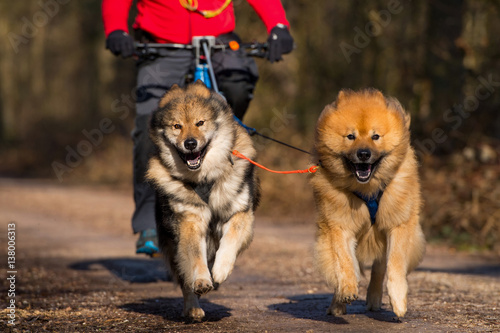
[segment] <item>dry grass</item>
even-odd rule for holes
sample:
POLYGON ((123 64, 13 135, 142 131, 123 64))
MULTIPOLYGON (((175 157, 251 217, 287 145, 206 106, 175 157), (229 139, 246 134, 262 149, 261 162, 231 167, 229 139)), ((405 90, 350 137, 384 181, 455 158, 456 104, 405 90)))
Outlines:
POLYGON ((432 239, 446 240, 450 245, 454 245, 464 248, 480 248, 493 249, 500 254, 500 173, 498 153, 495 154, 495 158, 488 161, 481 161, 480 154, 477 158, 470 155, 466 149, 465 153, 452 155, 445 159, 433 160, 426 163, 422 169, 423 194, 425 201, 423 216, 423 224, 426 235, 432 239))

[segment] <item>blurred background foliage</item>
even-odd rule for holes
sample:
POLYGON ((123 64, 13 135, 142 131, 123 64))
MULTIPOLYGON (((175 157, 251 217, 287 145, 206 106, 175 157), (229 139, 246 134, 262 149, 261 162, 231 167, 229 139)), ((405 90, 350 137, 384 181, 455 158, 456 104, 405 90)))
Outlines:
MULTIPOLYGON (((413 143, 419 155, 425 203, 422 220, 427 237, 466 247, 500 249, 500 35, 500 0, 453 0, 399 1, 395 0, 327 1, 283 0, 297 48, 280 63, 274 65, 257 58, 261 77, 245 122, 271 136, 306 149, 311 147, 316 119, 325 105, 332 102, 340 89, 374 87, 397 98, 412 114, 413 143)), ((4 177, 25 177, 48 178, 65 183, 106 183, 113 186, 131 187, 131 147, 130 132, 133 126, 135 65, 134 60, 117 58, 105 50, 99 0, 26 0, 0 3, 0 34, 3 40, 0 53, 0 175, 4 177)), ((259 214, 271 220, 284 223, 313 223, 314 207, 306 176, 301 175, 282 176, 261 172, 264 201, 259 214)), ((303 169, 310 165, 309 156, 256 138, 261 163, 276 169, 303 169)), ((244 41, 267 39, 267 33, 261 21, 245 0, 234 0, 238 32, 244 41)))

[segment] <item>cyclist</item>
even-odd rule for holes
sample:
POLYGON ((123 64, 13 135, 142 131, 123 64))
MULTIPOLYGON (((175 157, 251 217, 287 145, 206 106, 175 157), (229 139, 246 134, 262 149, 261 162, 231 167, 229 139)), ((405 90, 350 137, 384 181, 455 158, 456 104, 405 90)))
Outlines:
MULTIPOLYGON (((161 56, 154 59, 138 60, 136 114, 135 127, 132 133, 134 144, 134 191, 135 211, 132 218, 133 233, 140 233, 135 252, 153 255, 158 252, 154 211, 155 199, 154 191, 144 180, 148 160, 153 147, 148 134, 148 118, 158 105, 159 99, 169 87, 175 84, 184 85, 186 75, 194 68, 194 56, 191 50, 181 49, 170 50, 164 49, 161 56)), ((235 24, 233 5, 231 0, 137 0, 137 14, 133 27, 135 40, 144 43, 170 43, 191 44, 192 38, 198 36, 217 36, 217 42, 227 43, 241 40, 234 32, 235 24)), ((242 119, 253 96, 253 91, 258 78, 257 66, 252 58, 246 55, 244 50, 227 50, 212 54, 212 62, 219 89, 225 96, 237 117, 242 119)), ((268 43, 268 59, 271 63, 282 60, 282 55, 291 52, 293 48, 293 39, 289 32, 289 24, 280 0, 247 0, 259 16, 265 25, 269 34, 268 43)), ((106 37, 106 48, 116 55, 120 55, 124 58, 130 57, 135 53, 134 40, 128 31, 128 17, 133 0, 102 0, 102 15, 106 37)))

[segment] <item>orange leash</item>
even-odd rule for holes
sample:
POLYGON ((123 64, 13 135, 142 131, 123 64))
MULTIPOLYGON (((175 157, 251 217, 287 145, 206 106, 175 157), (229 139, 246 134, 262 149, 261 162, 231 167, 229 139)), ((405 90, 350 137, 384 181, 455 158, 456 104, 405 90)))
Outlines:
POLYGON ((311 166, 310 168, 303 170, 282 171, 278 171, 269 169, 254 161, 253 161, 236 150, 232 150, 232 154, 239 158, 244 159, 257 166, 265 170, 273 173, 284 174, 297 174, 308 173, 312 173, 316 172, 319 166, 317 165, 311 166))

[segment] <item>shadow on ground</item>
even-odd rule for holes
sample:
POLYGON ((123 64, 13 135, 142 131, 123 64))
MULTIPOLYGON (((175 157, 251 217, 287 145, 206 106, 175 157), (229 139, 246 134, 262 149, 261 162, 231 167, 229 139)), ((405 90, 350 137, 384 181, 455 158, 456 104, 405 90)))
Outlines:
MULTIPOLYGON (((327 315, 326 312, 332 300, 332 294, 318 294, 314 295, 308 294, 286 297, 290 301, 274 304, 268 306, 269 309, 286 313, 296 318, 313 320, 327 322, 342 325, 349 324, 349 317, 327 315)), ((383 322, 397 322, 395 314, 391 311, 382 310, 377 312, 366 311, 365 305, 365 301, 359 300, 347 306, 347 315, 362 315, 383 322)))
MULTIPOLYGON (((163 317, 164 320, 182 323, 186 322, 182 316, 183 302, 183 298, 178 297, 176 298, 151 298, 142 300, 140 303, 130 303, 120 306, 120 308, 126 311, 144 314, 149 314, 163 317)), ((206 315, 203 321, 206 322, 216 322, 231 316, 230 309, 224 306, 216 304, 202 298, 200 301, 200 307, 204 310, 206 315)))
POLYGON ((170 281, 172 280, 166 270, 163 260, 158 259, 112 258, 114 259, 104 259, 84 261, 71 264, 69 268, 76 270, 90 271, 102 269, 102 266, 118 278, 124 281, 139 283, 150 283, 160 281, 170 281))

